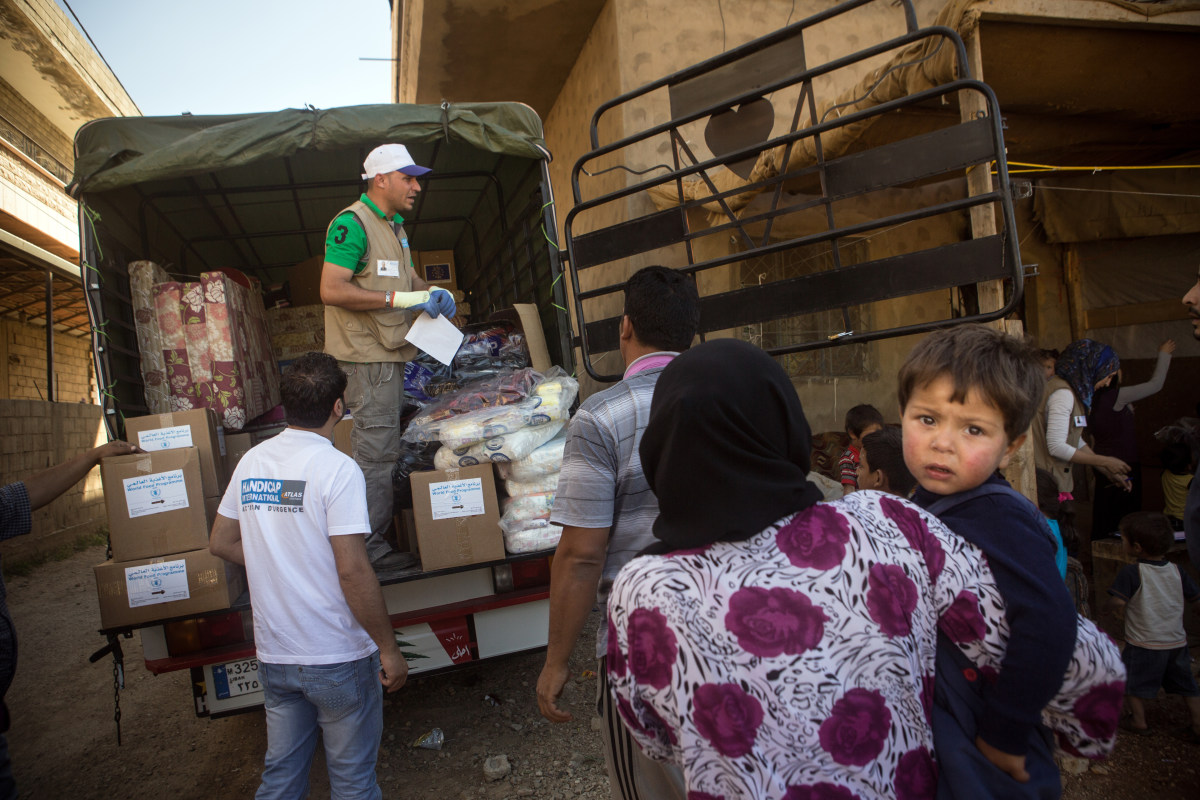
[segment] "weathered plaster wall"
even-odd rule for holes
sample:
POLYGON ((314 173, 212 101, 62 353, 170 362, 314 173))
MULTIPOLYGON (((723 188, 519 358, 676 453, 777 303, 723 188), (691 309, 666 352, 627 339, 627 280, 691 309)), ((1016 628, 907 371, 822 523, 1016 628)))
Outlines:
MULTIPOLYGON (((560 230, 571 207, 569 172, 576 160, 589 149, 587 127, 594 109, 604 101, 829 7, 827 3, 811 0, 763 0, 747 0, 721 15, 715 5, 701 9, 687 0, 610 0, 601 14, 583 51, 546 121, 547 141, 555 157, 551 172, 555 187, 560 230)), ((890 420, 897 418, 894 375, 914 341, 910 338, 871 344, 869 375, 856 379, 799 378, 797 388, 815 430, 841 430, 845 410, 859 402, 875 402, 890 420)), ((808 65, 823 63, 903 31, 903 16, 892 4, 876 3, 814 30, 808 65)), ((670 116, 668 95, 660 90, 604 117, 602 144, 666 121, 670 116)), ((888 234, 870 247, 872 258, 889 254, 887 247, 914 249, 928 247, 931 239, 948 236, 944 223, 935 222, 888 234)), ((603 266, 585 272, 583 280, 618 281, 647 263, 684 264, 683 248, 630 259, 628 264, 603 266)), ((662 136, 625 152, 624 163, 639 170, 671 161, 671 143, 662 136)), ((839 73, 818 83, 819 97, 834 94, 857 82, 865 70, 873 68, 882 57, 855 70, 839 73)), ((945 294, 904 300, 906 320, 917 307, 926 319, 946 315, 945 294)), ((587 198, 638 179, 616 170, 596 179, 582 178, 587 198)), ((694 243, 695 259, 702 260, 730 252, 730 238, 727 234, 701 238, 694 243)), ((790 126, 798 90, 775 95, 776 134, 790 126)), ((700 278, 703 293, 736 288, 737 276, 730 270, 713 270, 700 278)), ((688 144, 700 159, 710 156, 701 127, 685 131, 688 144)), ((921 22, 930 23, 943 3, 917 1, 921 22)), ((880 326, 897 315, 898 305, 881 304, 872 312, 880 326)), ((596 317, 619 313, 619 298, 598 306, 596 317)), ((705 227, 701 214, 690 215, 692 230, 705 227)), ((589 215, 593 227, 618 220, 589 215)), ((587 379, 582 387, 585 395, 598 387, 587 379)), ((599 364, 606 371, 619 371, 619 365, 599 364)), ((641 214, 651 209, 641 206, 627 210, 641 214)), ((611 161, 590 167, 593 171, 612 165, 611 161)), ((614 207, 608 217, 618 217, 621 209, 614 207)))
MULTIPOLYGON (((603 102, 621 93, 620 75, 616 67, 622 57, 615 3, 610 2, 601 12, 545 123, 547 145, 554 157, 549 169, 555 193, 558 242, 565 249, 564 232, 568 214, 574 205, 571 183, 571 171, 576 161, 590 149, 589 131, 593 111, 603 102)), ((613 170, 593 179, 586 179, 589 192, 584 199, 617 189, 624 185, 624 174, 613 170)), ((606 213, 590 215, 572 228, 577 233, 617 222, 621 209, 611 208, 606 213)), ((581 278, 585 290, 622 277, 611 277, 603 266, 584 272, 581 278)), ((601 141, 612 141, 623 136, 623 127, 615 116, 605 119, 600 131, 601 141)), ((578 371, 585 397, 600 388, 580 367, 578 371)), ((612 354, 596 367, 614 372, 622 371, 619 356, 612 354)), ((596 172, 616 163, 611 160, 591 166, 589 171, 596 172)), ((569 306, 574 331, 580 330, 572 302, 569 306)), ((604 313, 616 313, 609 303, 603 303, 604 313)), ((581 366, 581 355, 577 349, 575 362, 581 366)), ((576 287, 567 283, 572 296, 576 287)))

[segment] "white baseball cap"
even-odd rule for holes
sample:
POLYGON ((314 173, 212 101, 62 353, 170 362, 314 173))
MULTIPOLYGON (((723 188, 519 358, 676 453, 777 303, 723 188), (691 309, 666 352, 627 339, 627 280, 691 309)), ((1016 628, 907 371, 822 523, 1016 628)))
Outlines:
POLYGON ((433 170, 416 165, 405 145, 395 144, 384 144, 374 149, 367 157, 363 164, 365 172, 362 176, 362 180, 368 180, 376 175, 396 171, 415 177, 423 175, 433 170))

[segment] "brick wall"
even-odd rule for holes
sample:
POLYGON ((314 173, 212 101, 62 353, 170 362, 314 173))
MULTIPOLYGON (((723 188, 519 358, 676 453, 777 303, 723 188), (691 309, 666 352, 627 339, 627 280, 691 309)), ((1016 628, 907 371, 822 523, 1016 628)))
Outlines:
MULTIPOLYGON (((95 405, 0 399, 0 485, 27 479, 32 475, 106 441, 107 435, 103 428, 100 407, 95 405)), ((0 554, 5 558, 24 557, 40 550, 52 550, 70 542, 80 535, 92 532, 107 521, 99 469, 96 468, 56 500, 34 513, 31 535, 13 538, 0 544, 0 554)))
MULTIPOLYGON (((12 399, 46 400, 47 378, 45 336, 45 328, 3 319, 0 323, 0 397, 12 399)), ((96 396, 94 374, 89 338, 56 334, 54 338, 54 368, 56 392, 55 399, 61 403, 93 403, 96 396)))

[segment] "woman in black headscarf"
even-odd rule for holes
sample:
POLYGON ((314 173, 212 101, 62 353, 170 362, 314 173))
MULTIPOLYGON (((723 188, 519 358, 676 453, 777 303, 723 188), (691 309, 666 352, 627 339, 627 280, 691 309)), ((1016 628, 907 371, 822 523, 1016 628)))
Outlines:
MULTIPOLYGON (((664 766, 680 798, 739 797, 774 800, 802 797, 931 798, 936 787, 929 724, 938 620, 993 637, 1003 616, 1002 600, 979 552, 913 505, 888 494, 864 490, 827 504, 807 478, 811 435, 795 390, 782 369, 760 349, 738 340, 718 340, 695 347, 677 357, 659 378, 640 452, 647 480, 660 501, 654 552, 634 559, 617 576, 609 602, 607 674, 619 714, 643 751, 664 766), (973 602, 955 603, 967 591, 973 602)), ((998 665, 1003 642, 989 642, 992 657, 998 665)))
POLYGON ((658 499, 660 512, 653 531, 661 543, 653 552, 692 547, 720 540, 740 542, 787 514, 807 508, 822 499, 821 491, 807 479, 812 448, 810 430, 794 387, 781 368, 760 349, 739 340, 718 340, 687 352, 686 369, 663 374, 655 388, 650 419, 639 449, 646 480, 658 499), (723 490, 737 487, 736 502, 723 490))

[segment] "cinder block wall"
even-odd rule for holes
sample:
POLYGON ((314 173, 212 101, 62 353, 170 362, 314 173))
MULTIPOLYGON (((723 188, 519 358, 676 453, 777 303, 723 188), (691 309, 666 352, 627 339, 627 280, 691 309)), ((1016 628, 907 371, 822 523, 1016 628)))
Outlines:
MULTIPOLYGON (((45 328, 8 320, 0 321, 0 397, 12 399, 45 400, 47 379, 45 328)), ((93 403, 96 396, 89 338, 54 334, 54 371, 56 387, 55 400, 60 403, 93 403)))
MULTIPOLYGON (((0 485, 27 479, 36 473, 106 441, 99 405, 73 403, 52 403, 29 400, 0 399, 0 485)), ((51 550, 73 541, 76 537, 94 531, 107 520, 99 469, 96 468, 56 500, 34 513, 31 534, 0 542, 0 556, 6 559, 23 557, 39 551, 51 550)))

